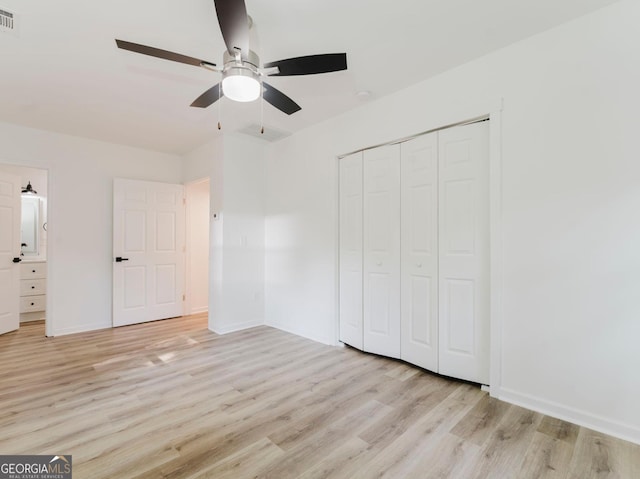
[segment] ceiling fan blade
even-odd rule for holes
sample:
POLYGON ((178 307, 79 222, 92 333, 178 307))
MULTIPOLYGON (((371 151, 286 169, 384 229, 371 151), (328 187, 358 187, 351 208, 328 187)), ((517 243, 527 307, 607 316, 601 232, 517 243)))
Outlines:
POLYGON ((240 51, 243 59, 247 58, 249 51, 249 41, 250 37, 249 30, 249 22, 244 0, 214 0, 216 10, 220 29, 228 51, 230 55, 235 56, 238 51, 240 51))
POLYGON ((276 61, 265 64, 263 68, 270 68, 277 67, 279 71, 268 76, 282 76, 305 75, 325 73, 346 70, 347 66, 346 53, 335 53, 333 54, 324 54, 305 56, 276 61))
POLYGON ((187 64, 195 66, 200 66, 204 64, 215 67, 214 63, 207 61, 164 50, 122 40, 116 39, 116 43, 118 48, 155 57, 168 60, 187 64))
POLYGON ((206 91, 201 95, 190 105, 191 107, 206 108, 214 103, 220 99, 221 95, 221 87, 220 82, 206 91))
POLYGON ((285 94, 265 82, 262 83, 264 88, 263 97, 265 101, 266 101, 276 108, 289 115, 301 110, 301 107, 285 94))

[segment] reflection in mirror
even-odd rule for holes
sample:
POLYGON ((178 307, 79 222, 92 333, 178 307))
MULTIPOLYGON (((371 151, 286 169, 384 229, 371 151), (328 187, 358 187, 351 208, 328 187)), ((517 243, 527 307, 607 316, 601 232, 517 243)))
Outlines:
POLYGON ((39 227, 40 205, 40 198, 36 197, 30 197, 22 196, 21 233, 21 239, 22 247, 21 251, 24 256, 37 256, 39 253, 39 227))

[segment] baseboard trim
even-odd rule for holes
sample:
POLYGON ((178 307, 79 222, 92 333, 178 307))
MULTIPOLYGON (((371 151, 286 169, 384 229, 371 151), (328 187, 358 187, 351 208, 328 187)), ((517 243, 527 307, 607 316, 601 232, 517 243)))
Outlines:
POLYGON ((264 322, 259 320, 250 321, 236 324, 221 328, 217 327, 210 327, 209 329, 215 333, 219 335, 223 335, 244 330, 249 329, 255 327, 264 325, 264 322))
POLYGON ((102 323, 95 323, 93 324, 88 324, 75 326, 70 328, 54 329, 52 336, 54 337, 80 333, 88 332, 105 329, 109 329, 114 326, 110 323, 106 324, 102 323))
POLYGON ((192 309, 189 315, 192 315, 204 313, 208 312, 208 307, 205 307, 201 308, 196 308, 192 309))
POLYGON ((501 388, 498 393, 497 397, 501 400, 559 419, 563 420, 603 433, 640 445, 640 429, 600 416, 596 415, 557 403, 514 391, 507 388, 501 388))
POLYGON ((325 338, 321 338, 303 333, 304 332, 297 331, 290 328, 285 327, 277 323, 266 322, 265 325, 298 336, 323 344, 331 346, 336 346, 336 341, 331 341, 325 338))

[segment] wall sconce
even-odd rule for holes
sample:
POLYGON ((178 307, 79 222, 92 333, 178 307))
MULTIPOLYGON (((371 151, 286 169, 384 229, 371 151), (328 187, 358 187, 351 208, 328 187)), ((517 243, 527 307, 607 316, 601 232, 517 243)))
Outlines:
POLYGON ((37 191, 33 189, 32 185, 31 184, 29 180, 28 183, 26 187, 22 188, 22 194, 35 195, 37 195, 37 191))

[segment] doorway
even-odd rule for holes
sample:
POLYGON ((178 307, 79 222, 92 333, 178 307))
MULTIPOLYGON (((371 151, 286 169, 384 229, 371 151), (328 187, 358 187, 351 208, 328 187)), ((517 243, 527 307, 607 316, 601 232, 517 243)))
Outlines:
POLYGON ((209 210, 209 178, 199 180, 183 185, 117 178, 114 180, 113 243, 113 326, 122 326, 193 314, 208 312, 209 210))
MULTIPOLYGON (((1 284, 0 288, 11 295, 4 301, 7 311, 12 310, 11 328, 3 328, 3 331, 14 330, 25 324, 40 321, 46 324, 47 264, 48 186, 48 170, 12 165, 0 164, 0 173, 12 176, 19 179, 20 195, 16 202, 17 208, 12 227, 20 231, 11 241, 18 243, 10 247, 16 256, 12 261, 12 274, 3 276, 2 281, 12 284, 1 284)), ((2 225, 3 229, 7 229, 9 225, 2 225)))
POLYGON ((186 284, 185 315, 199 314, 207 312, 209 308, 209 243, 210 221, 210 178, 205 178, 185 184, 186 210, 186 248, 187 252, 186 265, 186 284))

